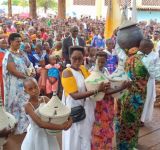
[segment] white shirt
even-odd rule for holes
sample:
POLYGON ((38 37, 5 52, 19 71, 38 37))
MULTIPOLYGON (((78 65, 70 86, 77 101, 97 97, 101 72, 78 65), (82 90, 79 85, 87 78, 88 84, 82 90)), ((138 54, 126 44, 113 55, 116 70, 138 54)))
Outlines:
MULTIPOLYGON (((157 79, 155 80, 160 80, 160 60, 159 55, 155 52, 153 51, 147 55, 145 56, 147 57, 143 57, 142 61, 145 66, 147 69, 150 75, 150 77, 157 79)), ((137 52, 140 53, 142 52, 137 52)))
POLYGON ((72 37, 72 42, 73 46, 79 46, 79 42, 77 37, 75 38, 72 37))
POLYGON ((156 53, 160 54, 159 53, 160 49, 160 40, 159 42, 158 40, 157 45, 155 49, 156 53))
MULTIPOLYGON (((142 123, 143 122, 148 122, 152 120, 152 116, 154 107, 154 103, 156 99, 156 92, 155 83, 155 79, 160 79, 160 65, 158 65, 159 58, 157 53, 152 51, 152 52, 147 55, 146 56, 142 58, 142 61, 148 71, 150 75, 149 80, 148 78, 147 88, 147 92, 146 99, 143 110, 141 118, 142 123)), ((139 54, 143 53, 139 51, 138 54, 139 54)))

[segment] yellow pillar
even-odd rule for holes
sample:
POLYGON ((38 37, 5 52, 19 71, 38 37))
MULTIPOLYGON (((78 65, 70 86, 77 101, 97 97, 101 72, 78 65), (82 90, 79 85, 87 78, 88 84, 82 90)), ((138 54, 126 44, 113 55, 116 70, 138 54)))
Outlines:
POLYGON ((95 2, 96 6, 96 17, 100 18, 98 17, 102 16, 102 10, 103 2, 105 1, 101 0, 96 0, 96 4, 95 2))
POLYGON ((121 17, 120 4, 120 0, 110 0, 110 3, 108 7, 106 20, 105 29, 105 38, 111 38, 112 35, 114 30, 120 25, 121 21, 121 17))
POLYGON ((67 12, 71 7, 72 3, 72 0, 66 0, 66 8, 67 12))
POLYGON ((137 7, 143 6, 142 5, 142 0, 136 0, 136 3, 137 7))

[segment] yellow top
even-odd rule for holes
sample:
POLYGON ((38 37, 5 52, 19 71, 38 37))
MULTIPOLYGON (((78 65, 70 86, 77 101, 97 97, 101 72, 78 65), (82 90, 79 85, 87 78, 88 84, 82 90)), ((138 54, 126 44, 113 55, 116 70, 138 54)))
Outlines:
MULTIPOLYGON (((62 74, 62 79, 61 77, 62 83, 62 85, 64 89, 66 96, 72 93, 74 93, 78 91, 78 87, 76 81, 76 80, 72 73, 71 72, 72 76, 70 77, 64 78, 63 76, 63 72, 62 74)), ((81 64, 80 69, 85 79, 86 78, 90 75, 90 74, 88 70, 82 65, 81 64)), ((64 71, 67 69, 67 70, 71 71, 70 68, 66 68, 64 71)))

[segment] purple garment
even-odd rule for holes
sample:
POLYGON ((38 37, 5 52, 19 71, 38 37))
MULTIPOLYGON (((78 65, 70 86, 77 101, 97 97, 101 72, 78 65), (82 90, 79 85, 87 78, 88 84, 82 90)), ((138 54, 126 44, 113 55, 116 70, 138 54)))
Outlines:
POLYGON ((107 58, 105 66, 108 70, 111 75, 116 69, 116 67, 118 63, 118 57, 115 55, 107 55, 107 58))
POLYGON ((91 43, 92 48, 93 47, 100 48, 105 48, 105 40, 103 38, 99 38, 97 37, 99 36, 95 35, 91 43))

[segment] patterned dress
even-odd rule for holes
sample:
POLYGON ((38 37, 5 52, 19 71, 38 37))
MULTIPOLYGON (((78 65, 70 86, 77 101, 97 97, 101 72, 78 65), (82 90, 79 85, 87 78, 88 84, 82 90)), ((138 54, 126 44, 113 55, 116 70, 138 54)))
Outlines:
POLYGON ((25 80, 18 78, 10 73, 7 68, 8 61, 9 62, 14 62, 17 70, 22 73, 26 74, 27 70, 27 66, 28 68, 30 64, 30 62, 24 53, 21 54, 23 55, 15 54, 14 54, 9 51, 7 51, 4 57, 3 62, 3 73, 4 89, 4 93, 5 107, 6 111, 7 111, 13 115, 14 115, 18 122, 15 133, 17 134, 21 134, 25 132, 29 124, 29 121, 25 113, 24 107, 23 107, 28 98, 25 96, 28 96, 24 93, 23 82, 25 80))
POLYGON ((104 99, 96 103, 95 114, 95 121, 93 125, 92 136, 92 142, 91 149, 94 150, 112 150, 112 141, 114 134, 114 123, 113 125, 114 119, 114 98, 110 96, 105 96, 104 99))
POLYGON ((105 66, 108 70, 111 75, 116 69, 118 64, 118 56, 114 54, 114 50, 113 49, 113 53, 111 53, 107 50, 103 50, 107 53, 107 57, 105 66))
POLYGON ((140 120, 143 109, 146 96, 147 80, 148 82, 149 75, 147 70, 141 61, 144 56, 143 54, 135 54, 127 59, 126 64, 125 66, 129 76, 132 80, 133 83, 132 83, 130 88, 124 93, 120 99, 121 105, 120 117, 117 123, 117 149, 120 150, 132 150, 132 149, 137 147, 138 141, 138 136, 140 124, 140 120))

